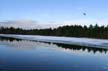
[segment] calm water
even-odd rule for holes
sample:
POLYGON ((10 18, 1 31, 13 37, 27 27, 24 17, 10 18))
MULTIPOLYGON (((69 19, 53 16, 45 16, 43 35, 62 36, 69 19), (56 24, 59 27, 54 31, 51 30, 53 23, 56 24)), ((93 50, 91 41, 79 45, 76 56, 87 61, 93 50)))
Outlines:
POLYGON ((31 41, 23 40, 18 40, 10 38, 0 38, 0 71, 108 71, 108 50, 104 49, 89 48, 85 47, 78 46, 74 46, 59 44, 46 43, 40 42, 31 41))

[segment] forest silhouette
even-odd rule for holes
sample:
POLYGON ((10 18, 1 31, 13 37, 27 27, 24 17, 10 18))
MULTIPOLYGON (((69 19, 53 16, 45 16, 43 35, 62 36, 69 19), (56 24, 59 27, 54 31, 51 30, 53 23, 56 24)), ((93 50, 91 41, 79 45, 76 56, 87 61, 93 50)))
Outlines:
POLYGON ((27 29, 29 30, 20 28, 8 27, 2 27, 1 25, 0 30, 0 34, 15 34, 30 35, 38 35, 53 36, 57 36, 72 37, 80 37, 95 38, 104 39, 108 39, 108 26, 98 26, 98 24, 94 25, 93 27, 93 25, 87 26, 76 25, 72 25, 68 26, 70 25, 62 26, 55 28, 51 29, 53 28, 39 29, 27 29))

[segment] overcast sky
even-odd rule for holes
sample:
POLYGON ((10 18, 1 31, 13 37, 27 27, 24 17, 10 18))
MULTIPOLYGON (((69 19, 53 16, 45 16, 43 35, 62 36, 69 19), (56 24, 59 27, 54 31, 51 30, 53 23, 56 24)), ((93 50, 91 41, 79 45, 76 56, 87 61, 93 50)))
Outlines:
POLYGON ((59 23, 68 24, 80 24, 84 25, 84 24, 88 25, 90 24, 94 24, 98 23, 100 25, 107 25, 108 23, 108 0, 0 0, 0 21, 11 20, 20 20, 24 19, 33 20, 41 22, 41 24, 47 24, 44 22, 49 22, 55 24, 59 23), (83 15, 83 13, 86 13, 86 15, 83 15))

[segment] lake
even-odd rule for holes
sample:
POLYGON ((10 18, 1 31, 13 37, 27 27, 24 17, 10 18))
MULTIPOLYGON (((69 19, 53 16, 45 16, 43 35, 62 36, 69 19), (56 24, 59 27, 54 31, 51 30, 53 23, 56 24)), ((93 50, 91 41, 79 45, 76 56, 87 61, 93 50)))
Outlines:
POLYGON ((25 40, 21 40, 12 38, 8 38, 0 37, 0 71, 108 71, 108 49, 97 48, 93 48, 81 46, 70 45, 62 44, 48 43, 40 42, 25 40))

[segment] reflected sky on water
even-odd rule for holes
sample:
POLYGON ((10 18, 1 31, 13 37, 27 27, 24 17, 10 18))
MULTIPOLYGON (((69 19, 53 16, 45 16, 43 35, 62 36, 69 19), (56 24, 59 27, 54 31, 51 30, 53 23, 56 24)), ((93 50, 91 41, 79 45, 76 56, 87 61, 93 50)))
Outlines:
POLYGON ((108 54, 107 49, 100 49, 88 47, 78 46, 72 45, 58 44, 48 43, 38 42, 23 40, 16 39, 10 38, 5 38, 1 37, 0 40, 0 70, 7 71, 25 71, 23 70, 30 71, 63 71, 108 71, 108 54))

